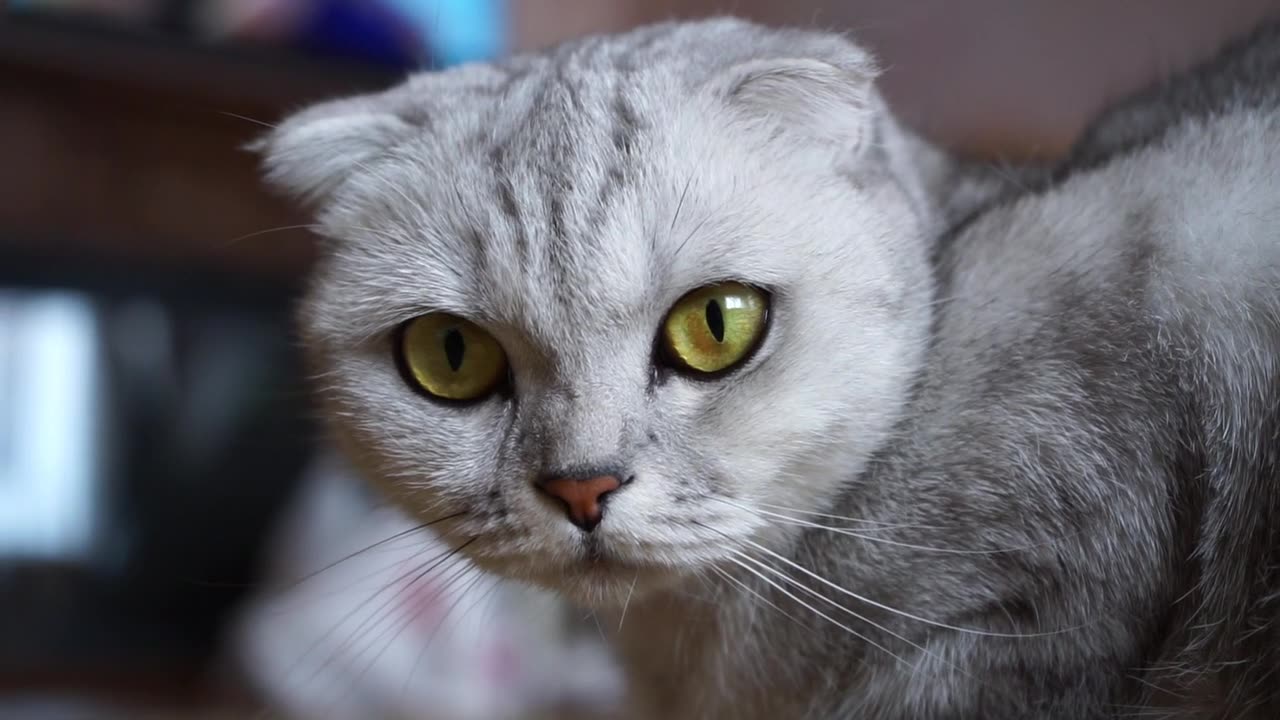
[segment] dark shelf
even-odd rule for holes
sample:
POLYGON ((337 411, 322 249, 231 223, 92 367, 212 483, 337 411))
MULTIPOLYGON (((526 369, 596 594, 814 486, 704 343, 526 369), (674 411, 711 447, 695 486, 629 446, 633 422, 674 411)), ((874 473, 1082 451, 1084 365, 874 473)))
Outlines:
POLYGON ((298 277, 312 260, 312 238, 303 230, 261 231, 306 223, 305 217, 289 203, 268 194, 259 184, 256 159, 241 148, 264 128, 291 110, 315 100, 387 86, 400 74, 392 69, 306 57, 261 49, 184 42, 166 36, 9 16, 0 26, 0 155, 6 158, 6 171, 0 174, 0 264, 16 256, 54 269, 116 264, 156 273, 214 272, 233 276, 298 277))

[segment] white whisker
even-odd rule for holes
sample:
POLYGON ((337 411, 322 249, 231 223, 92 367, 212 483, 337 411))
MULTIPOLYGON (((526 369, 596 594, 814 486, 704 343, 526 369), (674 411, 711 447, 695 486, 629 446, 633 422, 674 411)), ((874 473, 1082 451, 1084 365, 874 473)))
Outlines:
MULTIPOLYGON (((780 505, 763 502, 754 502, 755 505, 806 516, 819 517, 847 522, 873 526, 861 531, 899 529, 946 530, 940 526, 925 525, 910 523, 896 523, 863 519, 809 510, 802 510, 780 505)), ((727 502, 727 499, 717 497, 715 499, 727 502)))
POLYGON ((735 551, 736 556, 754 563, 768 572, 781 578, 786 582, 820 600, 851 616, 857 620, 865 623, 903 642, 927 656, 936 660, 962 675, 978 682, 983 682, 954 663, 944 658, 920 644, 848 608, 801 583, 784 572, 746 553, 735 551))
POLYGON ((975 550, 929 546, 902 542, 863 534, 847 528, 832 527, 764 510, 758 510, 722 499, 722 501, 758 515, 780 519, 792 525, 822 530, 857 538, 876 543, 904 548, 944 554, 969 555, 988 555, 1009 553, 1033 549, 1043 544, 1036 544, 1006 548, 975 550))
POLYGON ((783 608, 766 597, 746 583, 735 577, 730 573, 716 566, 711 566, 711 568, 720 577, 733 583, 751 595, 757 600, 767 605, 794 623, 803 627, 806 627, 800 619, 788 612, 783 608))
MULTIPOLYGON (((388 630, 394 630, 388 640, 382 644, 382 649, 373 655, 351 683, 353 689, 360 686, 364 679, 382 657, 407 629, 412 626, 417 616, 410 613, 401 623, 392 622, 387 630, 380 632, 377 638, 371 639, 367 647, 358 651, 351 659, 352 664, 358 660, 379 640, 387 634, 388 630)), ((419 660, 429 647, 436 634, 449 619, 450 614, 458 602, 481 577, 477 575, 464 585, 460 591, 459 598, 454 601, 440 618, 428 641, 423 646, 418 655, 419 660)), ((434 590, 433 597, 438 597, 457 580, 471 576, 475 569, 463 563, 461 570, 455 570, 451 580, 444 585, 434 590)), ((396 617, 394 613, 387 613, 387 617, 392 619, 396 617)), ((410 676, 414 673, 411 667, 410 676)))
POLYGON ((620 633, 623 627, 623 623, 625 619, 627 612, 638 578, 639 572, 637 572, 631 584, 623 605, 618 624, 618 632, 620 633))
MULTIPOLYGON (((872 640, 865 635, 839 621, 801 599, 778 583, 736 557, 731 557, 731 561, 743 569, 749 572, 795 602, 809 610, 825 620, 842 629, 866 643, 884 652, 905 665, 911 665, 908 661, 872 640)), ((735 552, 736 556, 747 557, 739 554, 735 552)))
MULTIPOLYGON (((405 585, 393 593, 350 633, 337 652, 321 664, 305 682, 310 682, 321 673, 328 669, 338 654, 351 644, 352 639, 364 629, 373 617, 382 612, 392 603, 421 579, 455 556, 477 539, 472 538, 457 548, 443 552, 421 563, 379 587, 364 602, 356 604, 335 623, 330 629, 320 635, 295 662, 294 669, 325 643, 369 603, 407 578, 412 577, 405 585)), ((286 675, 293 673, 292 668, 286 675)))
POLYGON ((589 617, 594 623, 599 635, 600 640, 604 643, 608 642, 596 612, 593 610, 589 612, 589 617))
MULTIPOLYGON (((360 628, 353 632, 350 645, 356 644, 358 634, 367 639, 364 647, 356 651, 350 660, 353 664, 390 633, 390 637, 366 664, 352 684, 358 686, 367 674, 386 651, 413 622, 415 617, 412 613, 401 623, 395 622, 397 615, 394 610, 384 613, 384 615, 363 633, 360 628), (385 623, 387 628, 380 629, 385 623)), ((439 597, 458 580, 469 576, 473 568, 464 562, 455 562, 459 567, 452 569, 444 584, 430 591, 433 597, 439 597)), ((416 578, 410 585, 416 584, 422 577, 416 578)), ((443 616, 440 622, 444 622, 443 616)))
MULTIPOLYGON (((447 609, 418 653, 413 663, 408 670, 400 693, 402 698, 406 696, 411 683, 423 658, 433 642, 436 636, 450 618, 454 609, 459 601, 470 593, 476 585, 484 581, 487 577, 485 573, 474 566, 470 566, 470 570, 475 572, 475 577, 460 590, 458 597, 447 609)), ((487 601, 488 597, 499 584, 494 580, 484 595, 477 598, 463 615, 459 618, 458 622, 462 621, 470 611, 482 601, 487 601)), ((448 586, 437 588, 436 596, 442 594, 448 586)))
POLYGON ((935 627, 978 636, 1022 639, 1055 636, 1079 628, 1074 628, 1036 633, 1004 633, 957 626, 915 615, 892 607, 857 594, 820 576, 786 557, 758 543, 748 539, 743 539, 744 542, 829 587, 860 602, 901 617, 935 627))

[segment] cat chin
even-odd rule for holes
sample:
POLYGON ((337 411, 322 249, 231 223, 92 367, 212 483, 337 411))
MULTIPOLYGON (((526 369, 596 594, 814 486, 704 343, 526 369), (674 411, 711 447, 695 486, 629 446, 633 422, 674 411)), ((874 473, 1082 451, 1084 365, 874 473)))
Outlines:
POLYGON ((654 565, 642 566, 619 562, 585 561, 569 566, 544 566, 526 561, 506 559, 476 559, 477 563, 482 569, 515 581, 526 583, 554 593, 572 605, 598 610, 618 609, 647 595, 677 586, 693 577, 690 571, 671 567, 654 565))
POLYGON ((617 610, 650 595, 679 584, 683 576, 669 570, 661 571, 650 570, 644 571, 631 570, 630 572, 620 571, 600 574, 561 575, 548 582, 541 582, 537 584, 555 593, 572 605, 595 610, 617 610))

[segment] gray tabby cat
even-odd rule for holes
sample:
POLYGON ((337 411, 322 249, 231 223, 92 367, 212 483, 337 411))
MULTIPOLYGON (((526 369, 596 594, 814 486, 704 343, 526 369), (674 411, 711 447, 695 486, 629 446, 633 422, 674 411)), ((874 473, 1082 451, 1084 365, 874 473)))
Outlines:
POLYGON ((263 142, 272 181, 315 204, 329 249, 306 304, 304 331, 337 439, 373 482, 489 570, 552 588, 609 618, 634 688, 633 715, 651 718, 927 718, 1276 717, 1280 709, 1280 541, 1280 111, 1277 34, 1262 34, 1209 67, 1104 116, 1071 162, 1040 174, 1033 186, 943 198, 953 188, 984 189, 899 128, 873 88, 877 69, 866 53, 840 36, 714 20, 585 39, 537 54, 416 76, 386 93, 322 104, 290 118, 263 142), (940 221, 953 214, 968 218, 939 240, 940 221))

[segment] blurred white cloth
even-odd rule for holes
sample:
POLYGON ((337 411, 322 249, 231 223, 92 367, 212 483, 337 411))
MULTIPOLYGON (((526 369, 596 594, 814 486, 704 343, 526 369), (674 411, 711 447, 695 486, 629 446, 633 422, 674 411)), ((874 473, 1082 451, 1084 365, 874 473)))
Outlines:
POLYGON ((429 530, 411 530, 416 524, 392 508, 376 507, 339 464, 328 458, 313 472, 274 542, 267 587, 246 606, 233 638, 235 653, 257 687, 279 710, 294 718, 412 718, 416 720, 503 720, 559 713, 571 707, 590 716, 606 714, 622 693, 620 674, 598 638, 571 631, 566 609, 551 595, 489 576, 446 548, 429 530))

